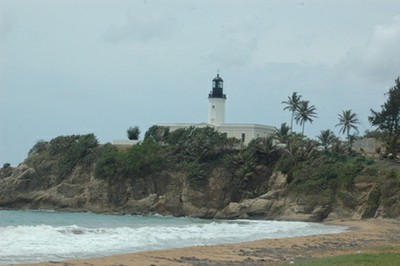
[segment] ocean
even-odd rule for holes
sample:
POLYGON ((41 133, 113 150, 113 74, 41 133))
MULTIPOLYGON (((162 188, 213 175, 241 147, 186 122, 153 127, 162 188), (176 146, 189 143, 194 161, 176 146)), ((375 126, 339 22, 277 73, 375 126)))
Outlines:
POLYGON ((152 250, 203 245, 244 242, 269 238, 280 238, 330 233, 344 232, 347 228, 313 223, 255 220, 209 220, 184 217, 180 218, 164 216, 113 215, 99 214, 87 212, 78 213, 43 211, 24 211, 0 210, 0 265, 52 261, 59 261, 70 259, 95 257, 152 250))

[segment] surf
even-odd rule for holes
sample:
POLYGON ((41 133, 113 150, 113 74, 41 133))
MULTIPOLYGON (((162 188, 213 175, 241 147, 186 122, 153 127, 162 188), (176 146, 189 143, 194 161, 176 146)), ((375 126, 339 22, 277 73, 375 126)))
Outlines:
POLYGON ((60 261, 75 258, 86 258, 106 256, 116 254, 194 246, 245 242, 269 238, 280 238, 343 232, 347 228, 304 222, 293 222, 254 220, 208 220, 185 217, 180 218, 159 216, 116 215, 111 215, 88 213, 70 213, 41 211, 9 211, 1 210, 0 215, 0 265, 49 261, 60 261))

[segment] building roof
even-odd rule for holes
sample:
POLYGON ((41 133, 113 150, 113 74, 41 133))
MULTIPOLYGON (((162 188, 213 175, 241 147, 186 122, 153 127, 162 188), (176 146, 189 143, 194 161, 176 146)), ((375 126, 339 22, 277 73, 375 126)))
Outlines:
POLYGON ((219 74, 216 75, 218 76, 214 78, 213 81, 223 81, 223 80, 219 75, 219 74))

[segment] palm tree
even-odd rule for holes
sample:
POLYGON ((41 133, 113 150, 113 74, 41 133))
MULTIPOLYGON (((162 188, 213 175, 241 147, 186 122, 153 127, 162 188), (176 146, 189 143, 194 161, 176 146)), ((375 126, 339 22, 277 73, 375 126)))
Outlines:
POLYGON ((295 113, 295 117, 296 123, 300 123, 301 126, 302 124, 302 134, 304 137, 304 129, 305 123, 309 121, 310 123, 314 122, 312 118, 316 118, 316 107, 313 105, 309 106, 309 101, 301 101, 298 108, 295 113))
POLYGON ((324 147, 325 151, 327 151, 329 146, 335 141, 336 137, 334 133, 329 129, 325 130, 321 130, 320 134, 317 137, 318 140, 320 145, 324 147))
POLYGON ((342 114, 338 114, 339 123, 335 126, 341 126, 339 133, 345 134, 346 132, 348 143, 348 148, 350 152, 351 150, 351 139, 350 130, 353 129, 357 132, 358 132, 358 127, 355 125, 360 123, 355 112, 353 114, 351 110, 345 110, 341 112, 343 113, 342 114))
POLYGON ((282 143, 287 143, 289 137, 289 133, 290 129, 288 125, 286 123, 282 123, 280 127, 275 130, 275 134, 274 135, 279 142, 282 143))
POLYGON ((284 110, 288 110, 292 112, 291 119, 291 125, 290 130, 292 134, 293 130, 293 121, 294 115, 298 108, 301 101, 301 95, 297 95, 297 92, 293 92, 292 97, 288 96, 288 100, 287 101, 283 101, 282 103, 287 105, 284 109, 284 110))

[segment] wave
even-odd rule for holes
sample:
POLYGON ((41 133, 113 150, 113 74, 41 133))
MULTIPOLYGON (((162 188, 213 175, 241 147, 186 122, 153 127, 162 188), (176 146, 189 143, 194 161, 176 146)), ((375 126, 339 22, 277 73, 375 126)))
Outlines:
POLYGON ((277 238, 326 233, 335 233, 343 231, 344 227, 329 227, 319 224, 299 222, 253 221, 246 220, 224 221, 212 221, 195 219, 165 218, 154 218, 139 217, 137 222, 122 226, 115 224, 108 224, 108 226, 96 227, 96 219, 92 220, 92 226, 72 225, 61 226, 44 224, 34 225, 21 225, 0 227, 0 249, 3 253, 0 257, 0 264, 21 263, 54 260, 62 260, 70 258, 81 258, 101 256, 121 253, 202 245, 245 242, 266 238, 277 238))

